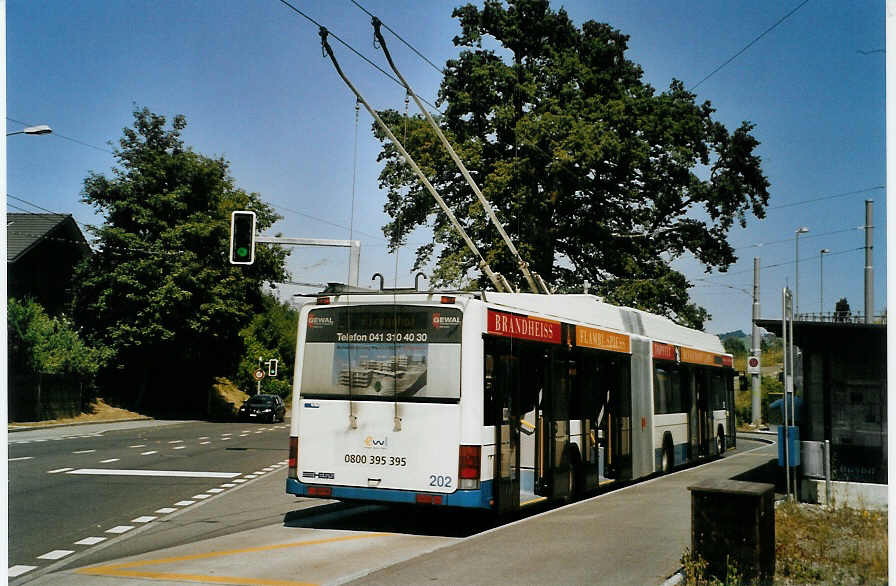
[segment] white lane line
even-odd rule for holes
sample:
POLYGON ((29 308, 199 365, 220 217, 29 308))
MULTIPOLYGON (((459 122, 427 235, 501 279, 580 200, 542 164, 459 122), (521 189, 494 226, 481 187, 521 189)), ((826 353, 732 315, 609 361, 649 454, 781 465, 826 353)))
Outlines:
POLYGON ((136 444, 138 445, 132 445, 128 447, 130 448, 141 448, 146 446, 146 444, 136 444))
POLYGON ((153 450, 149 451, 147 451, 140 454, 141 455, 150 455, 158 453, 157 451, 153 450))
POLYGON ((179 477, 206 478, 221 478, 230 479, 241 475, 237 472, 216 472, 194 471, 149 470, 135 469, 78 469, 66 468, 59 471, 68 471, 67 474, 92 475, 140 476, 179 477))
POLYGON ((109 463, 119 461, 119 459, 117 458, 110 458, 112 459, 108 459, 100 461, 100 463, 109 463))
POLYGON ((209 441, 203 441, 199 443, 201 444, 199 445, 206 445, 212 443, 209 441))
POLYGON ((49 440, 46 439, 34 439, 29 441, 40 442, 44 442, 49 440))
POLYGON ((199 500, 203 500, 211 497, 211 495, 207 494, 196 494, 198 495, 193 495, 191 498, 199 500))
POLYGON ((165 507, 154 511, 157 513, 164 514, 168 514, 176 511, 177 509, 170 507, 165 507))
POLYGON ((197 438, 201 440, 205 440, 209 439, 209 436, 203 436, 201 437, 197 438))
POLYGON ((236 486, 236 484, 232 483, 226 483, 219 486, 226 488, 230 488, 236 486))
POLYGON ((47 474, 52 474, 66 472, 73 470, 74 469, 69 467, 67 468, 62 468, 48 471, 47 474))
POLYGON ((207 491, 206 492, 214 494, 217 494, 225 491, 221 488, 210 488, 212 489, 207 489, 207 491))
POLYGON ((8 575, 10 578, 19 576, 24 574, 37 568, 37 566, 21 565, 16 565, 8 568, 8 575))
POLYGON ((243 483, 248 482, 248 480, 243 478, 239 478, 234 480, 234 483, 243 483))
POLYGON ((89 537, 76 542, 74 543, 77 545, 94 545, 101 542, 107 539, 104 537, 89 537))
POLYGON ((188 506, 196 503, 194 502, 196 501, 187 500, 183 500, 173 504, 176 506, 188 506))
POLYGON ((175 450, 180 450, 185 449, 186 446, 176 446, 171 449, 175 450))
POLYGON ((73 451, 72 454, 80 454, 93 453, 97 451, 94 449, 89 449, 91 450, 87 450, 73 451))
POLYGON ((249 479, 253 479, 257 477, 259 475, 255 474, 248 474, 250 475, 245 475, 245 477, 243 478, 249 479))
POLYGON ((183 443, 184 440, 170 440, 168 443, 170 444, 183 443))
POLYGON ((223 433, 220 435, 225 436, 229 436, 233 434, 230 432, 226 432, 228 433, 223 433))
POLYGON ((106 530, 107 533, 122 534, 134 528, 134 526, 120 525, 106 530))
POLYGON ((259 475, 263 475, 265 471, 263 470, 259 470, 257 471, 256 471, 252 474, 259 475))
POLYGON ((141 516, 139 517, 131 520, 131 522, 136 523, 148 523, 158 518, 155 516, 141 516))
POLYGON ((26 460, 33 459, 33 457, 19 457, 17 458, 11 458, 8 460, 9 462, 16 461, 21 461, 26 460))
POLYGON ((75 551, 71 550, 54 550, 47 553, 36 557, 39 559, 57 560, 72 554, 75 551))
POLYGON ((229 437, 223 437, 222 436, 221 441, 226 441, 232 439, 229 437))

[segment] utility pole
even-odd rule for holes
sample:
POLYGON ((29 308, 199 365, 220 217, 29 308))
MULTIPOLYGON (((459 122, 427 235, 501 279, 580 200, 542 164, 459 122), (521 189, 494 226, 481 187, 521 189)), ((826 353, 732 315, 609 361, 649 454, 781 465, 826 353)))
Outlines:
MULTIPOLYGON (((759 271, 760 261, 759 257, 754 257, 753 269, 754 275, 752 312, 752 344, 751 355, 759 360, 761 366, 761 347, 759 329, 757 322, 760 318, 760 308, 759 293, 760 289, 759 280, 759 271)), ((757 427, 761 425, 761 373, 752 373, 752 422, 753 426, 757 427)))
POLYGON ((865 305, 865 323, 868 324, 872 323, 873 307, 873 276, 872 253, 872 233, 873 229, 872 222, 872 208, 873 200, 869 199, 865 201, 866 222, 865 229, 865 265, 864 269, 865 305))

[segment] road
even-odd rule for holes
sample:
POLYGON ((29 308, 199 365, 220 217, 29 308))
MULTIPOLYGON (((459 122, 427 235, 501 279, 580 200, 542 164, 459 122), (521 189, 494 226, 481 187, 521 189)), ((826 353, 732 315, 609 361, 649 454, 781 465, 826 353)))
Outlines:
POLYGON ((9 434, 9 573, 11 578, 36 573, 47 566, 91 548, 102 548, 153 521, 176 513, 263 476, 279 472, 282 487, 288 455, 288 424, 177 422, 148 421, 51 428, 9 434))

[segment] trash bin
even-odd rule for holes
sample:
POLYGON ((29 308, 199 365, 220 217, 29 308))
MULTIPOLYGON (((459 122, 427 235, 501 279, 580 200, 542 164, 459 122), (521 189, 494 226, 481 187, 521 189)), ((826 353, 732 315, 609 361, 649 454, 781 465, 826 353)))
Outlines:
POLYGON ((692 497, 692 552, 707 561, 707 571, 721 580, 725 579, 729 561, 735 564, 745 584, 757 579, 762 583, 771 582, 774 576, 775 564, 774 485, 733 480, 712 479, 688 487, 692 497))

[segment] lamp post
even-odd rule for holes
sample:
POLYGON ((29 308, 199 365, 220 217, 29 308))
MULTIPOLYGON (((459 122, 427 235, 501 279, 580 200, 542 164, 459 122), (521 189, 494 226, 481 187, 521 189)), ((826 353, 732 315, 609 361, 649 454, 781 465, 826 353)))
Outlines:
POLYGON ((820 290, 819 299, 819 312, 820 316, 823 315, 823 258, 824 254, 830 253, 830 250, 826 248, 820 250, 820 260, 819 283, 820 290))
POLYGON ((24 128, 23 130, 9 133, 6 134, 7 137, 13 135, 22 134, 39 135, 52 133, 52 129, 47 125, 38 125, 24 128))
POLYGON ((798 317, 799 313, 799 256, 798 249, 799 235, 805 233, 809 233, 809 228, 805 226, 802 226, 795 231, 795 291, 794 300, 795 310, 794 312, 798 317))

